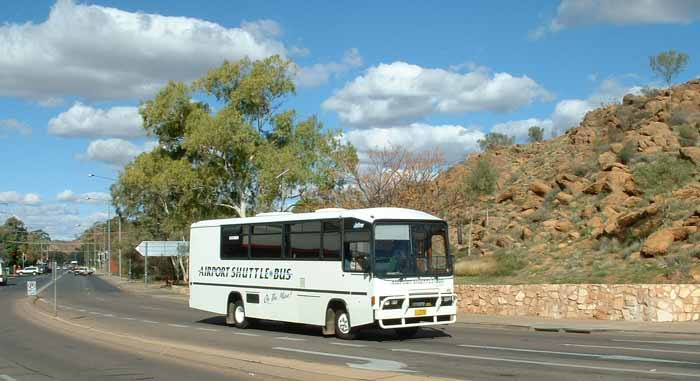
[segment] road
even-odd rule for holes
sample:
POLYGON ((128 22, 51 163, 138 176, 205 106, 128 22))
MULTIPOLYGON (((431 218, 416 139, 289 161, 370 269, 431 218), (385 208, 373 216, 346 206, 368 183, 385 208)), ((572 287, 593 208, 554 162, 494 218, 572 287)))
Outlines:
MULTIPOLYGON (((92 326, 98 330, 87 334, 98 335, 102 332, 117 332, 161 342, 221 351, 234 351, 345 369, 349 372, 359 369, 391 370, 416 377, 433 376, 458 379, 481 380, 516 379, 528 380, 655 379, 700 379, 700 336, 604 333, 590 334, 535 332, 512 328, 489 328, 459 324, 437 329, 423 329, 416 338, 401 341, 390 332, 367 331, 357 340, 350 342, 321 336, 318 328, 265 322, 252 329, 240 330, 225 326, 223 317, 189 309, 185 301, 164 295, 138 295, 122 292, 100 278, 66 275, 58 280, 59 315, 92 326)), ((117 379, 107 372, 121 372, 145 375, 159 379, 217 379, 223 376, 215 371, 194 367, 186 361, 179 361, 174 365, 165 359, 154 359, 116 350, 96 350, 91 345, 46 330, 34 329, 23 319, 10 315, 2 317, 3 332, 0 353, 0 376, 11 371, 15 380, 34 379, 43 373, 62 379, 62 375, 71 375, 71 379, 117 379)), ((0 290, 0 300, 7 306, 25 293, 22 279, 14 285, 0 290)), ((239 369, 238 373, 227 375, 228 379, 242 379, 252 375, 239 369)), ((49 312, 52 294, 48 289, 44 296, 44 309, 49 312)), ((48 276, 38 278, 45 284, 48 276)))

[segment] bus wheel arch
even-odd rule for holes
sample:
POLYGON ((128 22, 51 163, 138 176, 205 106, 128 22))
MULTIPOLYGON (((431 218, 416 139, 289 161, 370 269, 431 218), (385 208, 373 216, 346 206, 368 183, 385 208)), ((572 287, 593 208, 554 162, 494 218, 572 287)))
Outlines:
POLYGON ((227 304, 226 324, 235 326, 242 329, 247 328, 250 324, 250 319, 246 317, 245 311, 245 307, 243 301, 242 295, 237 292, 231 292, 228 297, 227 304))
POLYGON ((324 335, 334 335, 339 338, 352 340, 355 336, 355 333, 351 326, 349 310, 348 311, 347 304, 342 299, 333 299, 327 304, 325 324, 323 331, 324 335))

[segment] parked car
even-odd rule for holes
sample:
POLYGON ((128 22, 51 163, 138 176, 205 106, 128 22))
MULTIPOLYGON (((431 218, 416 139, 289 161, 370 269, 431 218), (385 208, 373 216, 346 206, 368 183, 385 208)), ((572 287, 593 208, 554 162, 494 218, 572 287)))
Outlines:
POLYGON ((28 266, 30 267, 26 267, 18 271, 18 274, 21 275, 35 275, 39 274, 39 269, 35 266, 28 266))
POLYGON ((82 275, 84 276, 89 275, 92 273, 88 268, 83 266, 84 267, 79 267, 74 271, 74 275, 82 275))
POLYGON ((7 285, 7 275, 4 267, 0 264, 0 285, 7 285))

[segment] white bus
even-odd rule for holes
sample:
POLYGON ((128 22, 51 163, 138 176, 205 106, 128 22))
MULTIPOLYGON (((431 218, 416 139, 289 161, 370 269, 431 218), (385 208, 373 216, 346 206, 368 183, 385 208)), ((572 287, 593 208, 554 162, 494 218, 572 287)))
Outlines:
POLYGON ((272 320, 321 326, 325 335, 334 335, 343 339, 352 339, 362 326, 376 325, 384 329, 394 329, 403 337, 413 336, 419 327, 455 323, 457 302, 453 287, 452 260, 449 251, 447 224, 442 220, 426 213, 408 209, 391 208, 354 209, 324 209, 309 213, 264 213, 253 217, 203 221, 192 224, 190 239, 190 307, 227 316, 226 323, 243 329, 256 319, 272 320))

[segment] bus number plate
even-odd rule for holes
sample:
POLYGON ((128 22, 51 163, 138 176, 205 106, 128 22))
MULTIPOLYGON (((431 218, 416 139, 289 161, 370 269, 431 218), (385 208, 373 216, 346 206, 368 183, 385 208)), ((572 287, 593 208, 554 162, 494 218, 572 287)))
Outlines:
POLYGON ((416 309, 414 313, 414 316, 422 316, 426 315, 427 312, 426 309, 416 309))

